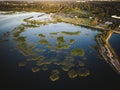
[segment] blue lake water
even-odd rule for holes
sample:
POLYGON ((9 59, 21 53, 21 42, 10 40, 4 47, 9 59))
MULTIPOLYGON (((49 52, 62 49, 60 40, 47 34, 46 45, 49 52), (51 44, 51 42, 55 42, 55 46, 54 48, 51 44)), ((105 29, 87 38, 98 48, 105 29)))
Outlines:
MULTIPOLYGON (((26 13, 27 14, 18 15, 20 14, 14 15, 8 15, 0 16, 0 41, 1 39, 0 46, 0 70, 1 68, 0 81, 1 83, 0 88, 3 89, 9 88, 10 89, 30 89, 57 90, 66 90, 70 89, 74 90, 75 89, 79 90, 82 89, 86 90, 103 89, 116 89, 120 88, 119 86, 120 78, 119 74, 104 60, 98 52, 97 50, 98 46, 98 44, 95 39, 96 35, 101 33, 103 32, 93 29, 91 29, 66 23, 60 22, 62 23, 54 23, 43 25, 32 25, 23 21, 23 19, 35 14, 37 13, 34 13, 30 14, 26 13), (4 35, 7 33, 9 35, 4 35), (18 17, 21 16, 20 18, 18 17)), ((118 56, 120 56, 120 49, 119 45, 120 35, 118 34, 113 34, 110 39, 109 41, 111 45, 114 49, 118 56)))

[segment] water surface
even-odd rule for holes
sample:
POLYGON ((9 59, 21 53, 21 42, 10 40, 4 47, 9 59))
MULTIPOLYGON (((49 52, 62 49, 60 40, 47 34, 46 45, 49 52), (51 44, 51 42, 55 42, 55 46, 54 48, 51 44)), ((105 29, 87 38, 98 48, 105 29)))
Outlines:
MULTIPOLYGON (((25 14, 21 15, 20 14, 21 18, 18 18, 19 15, 12 15, 0 16, 1 20, 0 21, 0 38, 1 42, 0 43, 0 56, 1 64, 0 62, 1 74, 1 80, 2 84, 1 88, 14 88, 19 89, 17 88, 26 89, 42 89, 47 90, 54 89, 52 90, 77 89, 86 89, 84 90, 90 89, 90 90, 99 88, 102 89, 118 89, 119 87, 120 77, 118 73, 104 60, 98 52, 97 49, 99 46, 95 39, 96 35, 103 33, 97 30, 94 30, 83 27, 61 22, 62 23, 54 23, 43 25, 32 25, 23 21, 24 18, 30 17, 33 13, 29 14, 25 13, 25 14)), ((115 53, 116 51, 119 57, 120 54, 119 42, 120 38, 118 34, 113 34, 110 40, 110 43, 113 48, 115 48, 115 53), (117 42, 119 44, 113 44, 117 42)))

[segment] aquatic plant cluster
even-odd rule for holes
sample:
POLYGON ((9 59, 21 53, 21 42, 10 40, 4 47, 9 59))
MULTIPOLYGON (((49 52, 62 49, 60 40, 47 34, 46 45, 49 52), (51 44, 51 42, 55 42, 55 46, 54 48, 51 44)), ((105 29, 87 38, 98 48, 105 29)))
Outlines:
MULTIPOLYGON (((90 72, 86 67, 85 61, 81 59, 85 58, 85 53, 84 49, 78 48, 71 48, 72 46, 76 41, 73 37, 76 36, 80 36, 81 31, 68 32, 64 31, 58 32, 53 32, 46 34, 47 33, 42 33, 30 34, 38 38, 38 41, 35 43, 31 41, 32 42, 28 42, 29 37, 24 35, 23 34, 29 30, 31 28, 36 28, 32 25, 24 25, 22 24, 16 28, 12 31, 12 35, 13 41, 14 41, 18 51, 24 55, 26 58, 27 56, 27 60, 22 61, 18 63, 19 68, 20 67, 24 67, 30 64, 31 63, 35 64, 31 66, 34 66, 30 68, 33 73, 41 71, 41 70, 46 71, 48 70, 51 71, 50 76, 51 77, 49 77, 51 81, 55 81, 59 79, 60 79, 61 73, 62 72, 67 72, 67 76, 70 78, 75 78, 79 76, 86 76, 90 75, 90 72), (49 68, 51 65, 55 66, 52 70, 49 68), (66 36, 72 37, 68 40, 66 38, 66 36), (51 40, 55 41, 51 43, 51 40), (32 26, 34 27, 31 27, 32 26)), ((38 28, 40 27, 35 27, 38 28)))

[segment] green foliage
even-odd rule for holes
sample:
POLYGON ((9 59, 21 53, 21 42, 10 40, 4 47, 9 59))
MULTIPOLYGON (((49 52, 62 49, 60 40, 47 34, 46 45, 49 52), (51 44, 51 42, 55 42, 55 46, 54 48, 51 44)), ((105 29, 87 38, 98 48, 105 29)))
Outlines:
POLYGON ((39 27, 37 25, 33 24, 23 24, 24 27, 33 28, 39 27))
POLYGON ((75 39, 70 39, 69 43, 70 41, 70 44, 73 44, 75 41, 75 39))
POLYGON ((34 3, 26 2, 18 2, 20 1, 14 2, 9 2, 5 1, 7 2, 1 2, 0 5, 0 10, 15 11, 32 11, 37 12, 35 11, 39 12, 54 13, 61 13, 72 14, 73 16, 77 16, 81 18, 81 17, 84 18, 88 17, 92 15, 96 15, 98 18, 102 18, 101 17, 106 19, 108 17, 115 14, 119 14, 119 13, 115 7, 113 6, 118 5, 120 4, 117 2, 99 2, 95 3, 94 1, 94 3, 88 2, 81 2, 81 3, 65 1, 67 2, 48 2, 50 1, 42 2, 32 2, 34 3), (5 4, 8 3, 10 4, 5 4))
POLYGON ((47 37, 45 35, 41 34, 38 35, 42 38, 47 37))
POLYGON ((13 32, 13 36, 16 37, 20 36, 21 33, 25 31, 23 26, 19 26, 21 27, 18 27, 16 31, 13 32))
POLYGON ((59 79, 60 78, 59 75, 55 74, 52 74, 50 77, 51 81, 55 81, 59 79))
POLYGON ((60 72, 56 69, 54 70, 52 70, 50 77, 51 81, 55 81, 59 79, 60 77, 59 76, 60 72))
POLYGON ((71 46, 65 45, 63 45, 59 44, 55 47, 58 49, 67 49, 71 46))
POLYGON ((80 31, 74 32, 69 32, 63 31, 62 34, 69 35, 80 35, 80 31))
MULTIPOLYGON (((80 3, 74 2, 68 2, 70 1, 62 2, 63 1, 57 2, 51 2, 47 1, 41 2, 32 2, 34 3, 26 2, 18 2, 20 1, 14 2, 9 2, 5 1, 0 3, 0 10, 5 11, 13 11, 12 14, 15 11, 21 11, 38 12, 54 13, 56 14, 64 17, 64 19, 62 19, 58 17, 54 17, 54 16, 55 15, 51 16, 55 18, 57 22, 65 22, 72 23, 78 25, 91 25, 95 26, 99 24, 99 19, 103 24, 105 21, 109 21, 113 20, 111 18, 112 15, 119 15, 119 13, 116 7, 114 7, 120 4, 117 2, 92 2, 78 2, 80 3), (89 17, 91 17, 95 20, 92 20, 90 23, 89 17), (6 4, 7 3, 9 4, 6 4)), ((42 22, 35 20, 28 20, 29 18, 27 19, 25 19, 23 20, 31 24, 38 24, 36 25, 46 24, 46 22, 42 22)), ((106 28, 116 29, 119 25, 119 23, 115 23, 111 25, 106 28)), ((35 27, 37 26, 30 25, 27 27, 35 27)))
POLYGON ((52 70, 51 74, 60 74, 59 70, 55 69, 53 70, 52 70))
POLYGON ((33 67, 32 70, 32 72, 36 72, 40 71, 40 68, 36 67, 33 67))
POLYGON ((98 19, 96 18, 90 23, 94 26, 96 26, 98 23, 98 19))
POLYGON ((35 61, 40 60, 44 60, 46 58, 43 56, 38 56, 34 57, 30 58, 32 59, 28 59, 28 61, 35 61))
POLYGON ((89 70, 88 70, 84 68, 80 68, 78 71, 78 75, 81 76, 89 76, 90 74, 89 70))
POLYGON ((52 35, 56 35, 60 32, 52 32, 54 33, 49 33, 52 35))
POLYGON ((80 49, 75 49, 71 51, 71 55, 76 56, 84 56, 85 53, 84 50, 83 50, 79 48, 80 49))
POLYGON ((81 67, 85 66, 84 62, 80 61, 79 62, 79 66, 81 67))
POLYGON ((23 61, 19 63, 18 64, 19 67, 23 67, 27 65, 27 62, 25 61, 23 61))
POLYGON ((39 42, 39 44, 49 44, 49 42, 45 39, 41 39, 39 42))
POLYGON ((77 76, 77 72, 73 70, 70 70, 68 73, 69 78, 76 78, 77 76))
POLYGON ((44 71, 48 70, 47 64, 46 66, 45 64, 42 68, 43 72, 44 71))
POLYGON ((65 43, 65 40, 63 36, 59 36, 61 37, 57 37, 57 43, 60 44, 60 45, 65 43))
POLYGON ((15 39, 17 42, 25 42, 26 41, 26 37, 19 37, 15 39))

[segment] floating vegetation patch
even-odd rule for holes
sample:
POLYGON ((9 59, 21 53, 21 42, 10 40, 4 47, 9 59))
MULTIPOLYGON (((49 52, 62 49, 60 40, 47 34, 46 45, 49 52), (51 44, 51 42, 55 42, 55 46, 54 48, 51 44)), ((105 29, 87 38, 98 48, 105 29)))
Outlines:
POLYGON ((29 20, 29 18, 27 18, 23 20, 25 21, 23 22, 27 22, 28 24, 41 25, 45 25, 49 23, 47 22, 43 22, 36 20, 29 20))
POLYGON ((27 63, 28 62, 24 61, 19 63, 18 64, 19 67, 23 67, 27 65, 27 63))
POLYGON ((8 41, 10 34, 10 32, 7 32, 3 33, 3 35, 0 35, 0 43, 3 42, 4 42, 8 41))
POLYGON ((85 63, 83 61, 79 61, 79 66, 81 67, 85 66, 85 63))
POLYGON ((56 37, 52 35, 49 37, 53 38, 56 37))
POLYGON ((32 24, 22 24, 24 27, 29 28, 36 28, 40 26, 33 24, 32 24))
POLYGON ((52 71, 50 76, 50 80, 53 81, 55 81, 59 79, 60 78, 59 75, 60 74, 59 70, 56 69, 52 71))
POLYGON ((58 60, 54 61, 54 64, 58 66, 59 65, 61 65, 61 61, 56 61, 58 60))
POLYGON ((43 34, 40 34, 38 35, 42 38, 43 38, 47 37, 43 34))
POLYGON ((36 67, 33 67, 32 70, 32 72, 36 72, 40 71, 40 68, 36 67))
POLYGON ((37 61, 36 65, 39 66, 41 66, 45 64, 45 63, 42 59, 41 61, 37 61))
POLYGON ((26 43, 22 43, 18 45, 17 48, 24 56, 31 56, 35 55, 35 53, 32 49, 35 47, 31 46, 27 47, 26 43))
POLYGON ((30 59, 27 60, 29 61, 33 61, 40 60, 44 60, 46 58, 43 56, 36 56, 38 57, 33 57, 30 59))
POLYGON ((65 65, 63 67, 62 65, 62 70, 65 71, 69 71, 71 67, 72 66, 65 65))
POLYGON ((8 41, 9 40, 0 40, 0 43, 8 41))
POLYGON ((81 32, 80 31, 74 32, 69 32, 63 31, 60 33, 67 35, 80 35, 81 32))
POLYGON ((21 33, 25 31, 25 28, 22 26, 20 26, 16 28, 13 30, 13 37, 19 37, 21 33))
POLYGON ((15 39, 14 40, 18 42, 25 42, 26 41, 26 37, 21 37, 23 36, 19 37, 15 39))
MULTIPOLYGON (((44 71, 48 70, 47 64, 46 66, 45 64, 42 68, 43 72, 44 71)), ((48 62, 48 64, 49 64, 49 63, 48 62)))
POLYGON ((41 52, 43 50, 38 49, 40 48, 35 48, 34 51, 37 52, 41 52))
POLYGON ((51 45, 52 44, 48 44, 48 46, 46 46, 50 49, 51 53, 52 51, 56 51, 56 47, 51 45))
POLYGON ((59 75, 55 74, 51 74, 53 75, 50 75, 50 79, 51 81, 55 81, 59 79, 60 78, 59 75))
POLYGON ((39 44, 49 44, 49 42, 45 39, 41 39, 39 42, 39 44))
POLYGON ((27 44, 26 37, 25 36, 21 36, 21 33, 25 32, 25 27, 22 25, 19 26, 12 31, 13 39, 17 46, 16 46, 19 51, 25 56, 30 56, 35 54, 35 52, 33 52, 34 45, 28 46, 27 44))
POLYGON ((75 39, 70 39, 69 43, 70 41, 70 44, 73 44, 75 41, 75 39))
POLYGON ((61 37, 57 37, 57 43, 60 45, 65 43, 66 42, 63 36, 59 36, 61 37))
POLYGON ((70 70, 68 73, 69 78, 76 78, 77 76, 77 72, 74 70, 70 70))
POLYGON ((55 69, 53 70, 52 70, 51 74, 55 74, 59 75, 60 74, 59 70, 55 69))
POLYGON ((52 35, 56 35, 60 33, 58 32, 49 33, 52 35))
POLYGON ((70 56, 67 56, 62 63, 62 67, 63 71, 68 71, 75 66, 74 62, 73 64, 74 58, 70 56))
POLYGON ((10 36, 10 32, 5 32, 7 33, 4 33, 2 37, 4 38, 8 38, 10 36))
POLYGON ((79 49, 75 49, 71 51, 71 55, 76 56, 84 56, 85 53, 83 49, 77 48, 79 49))
POLYGON ((80 68, 79 70, 78 68, 78 75, 81 76, 86 76, 90 75, 90 71, 88 69, 84 68, 80 68))
POLYGON ((64 45, 58 44, 56 47, 56 49, 69 49, 70 46, 66 45, 64 45))

